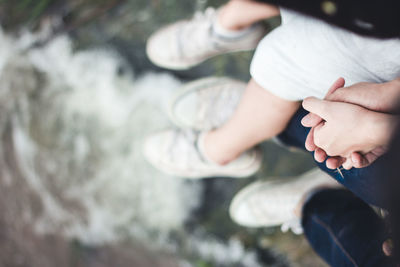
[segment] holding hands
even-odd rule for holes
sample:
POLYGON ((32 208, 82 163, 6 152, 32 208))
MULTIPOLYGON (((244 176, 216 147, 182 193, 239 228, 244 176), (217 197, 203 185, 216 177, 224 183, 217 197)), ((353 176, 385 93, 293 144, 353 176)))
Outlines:
POLYGON ((344 88, 344 78, 339 78, 331 88, 323 101, 313 97, 308 98, 303 101, 303 107, 311 112, 301 120, 304 127, 312 127, 305 142, 306 150, 315 151, 314 158, 319 162, 325 161, 328 168, 335 169, 342 165, 345 169, 366 167, 386 152, 392 135, 398 122, 398 116, 389 113, 397 113, 400 96, 400 79, 383 84, 367 83, 360 83, 344 88))

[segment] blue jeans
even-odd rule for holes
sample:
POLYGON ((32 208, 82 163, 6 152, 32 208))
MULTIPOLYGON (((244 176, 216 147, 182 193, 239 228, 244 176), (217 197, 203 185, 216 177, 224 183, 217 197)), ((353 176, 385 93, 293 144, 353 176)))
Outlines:
MULTIPOLYGON (((386 159, 386 155, 381 157, 368 167, 358 169, 354 168, 350 170, 341 170, 343 178, 337 170, 328 169, 325 164, 316 162, 319 168, 331 176, 367 203, 378 206, 378 207, 387 208, 389 203, 385 198, 384 187, 387 182, 387 177, 381 175, 383 166, 386 159)), ((279 140, 287 145, 297 147, 305 150, 304 144, 308 133, 310 129, 306 128, 301 125, 301 119, 309 113, 305 109, 300 108, 290 121, 285 131, 278 136, 279 140)))
POLYGON ((349 191, 342 189, 324 189, 311 194, 303 207, 302 224, 304 231, 306 237, 316 252, 329 264, 335 267, 358 266, 375 267, 394 266, 389 257, 385 256, 382 250, 382 243, 387 239, 388 235, 385 230, 385 224, 383 220, 375 214, 372 208, 349 191))

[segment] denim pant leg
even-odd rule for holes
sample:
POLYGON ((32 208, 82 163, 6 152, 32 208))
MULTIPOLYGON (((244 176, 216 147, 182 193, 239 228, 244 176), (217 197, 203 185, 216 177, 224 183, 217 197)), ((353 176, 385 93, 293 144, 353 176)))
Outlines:
MULTIPOLYGON (((385 155, 381 157, 368 167, 358 169, 354 168, 347 170, 341 169, 342 176, 337 170, 328 169, 324 163, 316 163, 320 169, 327 173, 367 203, 383 208, 387 208, 388 204, 385 199, 384 188, 387 177, 382 175, 382 170, 386 157, 385 155)), ((301 119, 309 113, 301 107, 290 121, 285 131, 278 136, 279 140, 287 145, 297 147, 305 150, 304 144, 310 128, 306 128, 301 125, 301 119)), ((313 151, 309 153, 313 155, 313 151)))
POLYGON ((385 223, 368 205, 349 191, 344 189, 323 189, 312 194, 308 199, 303 207, 302 216, 302 224, 305 235, 311 245, 316 252, 321 257, 329 264, 334 267, 359 266, 377 267, 394 266, 390 258, 385 256, 382 250, 382 243, 386 240, 388 236, 385 230, 385 223))

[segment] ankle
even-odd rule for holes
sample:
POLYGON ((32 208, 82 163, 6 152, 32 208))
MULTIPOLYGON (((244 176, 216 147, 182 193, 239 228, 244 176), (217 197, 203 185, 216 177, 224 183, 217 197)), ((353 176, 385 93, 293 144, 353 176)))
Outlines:
POLYGON ((236 1, 231 1, 224 6, 223 6, 218 14, 217 18, 217 22, 220 26, 222 28, 229 31, 240 31, 247 28, 251 26, 251 24, 249 25, 244 25, 238 22, 240 21, 236 19, 236 15, 238 11, 238 7, 236 3, 236 1))
POLYGON ((227 16, 225 16, 220 13, 221 15, 217 17, 217 22, 220 26, 222 28, 226 30, 233 31, 240 31, 246 28, 245 26, 239 25, 234 21, 233 21, 227 16))
POLYGON ((214 132, 206 132, 203 141, 203 151, 202 151, 205 157, 212 162, 213 162, 220 165, 225 165, 237 158, 240 154, 240 153, 231 152, 230 150, 223 147, 222 143, 218 141, 214 132))

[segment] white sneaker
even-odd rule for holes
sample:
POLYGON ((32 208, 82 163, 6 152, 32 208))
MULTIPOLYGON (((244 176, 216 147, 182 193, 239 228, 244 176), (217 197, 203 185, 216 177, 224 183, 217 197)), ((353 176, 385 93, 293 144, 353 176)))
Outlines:
POLYGON ((148 56, 152 62, 156 65, 170 69, 181 70, 187 69, 204 61, 207 59, 217 55, 235 51, 250 50, 254 49, 263 36, 266 34, 266 28, 260 24, 256 24, 246 29, 239 31, 236 37, 228 36, 223 36, 215 32, 214 27, 218 12, 212 8, 208 8, 204 13, 197 12, 193 18, 189 20, 183 20, 166 26, 157 31, 148 39, 146 50, 148 56))
POLYGON ((300 223, 300 219, 296 217, 294 211, 297 206, 305 195, 313 189, 322 186, 339 186, 339 184, 327 174, 316 168, 303 174, 299 177, 285 178, 281 178, 271 181, 261 181, 253 183, 241 190, 233 199, 231 203, 229 212, 232 219, 237 223, 243 226, 252 227, 269 227, 281 225, 283 231, 288 230, 290 227, 294 233, 301 233, 302 231, 300 223))
POLYGON ((181 177, 192 178, 223 177, 234 177, 239 178, 251 176, 260 168, 262 160, 261 154, 258 148, 252 149, 242 154, 240 157, 226 165, 219 165, 208 160, 201 151, 203 135, 193 131, 171 130, 167 130, 155 134, 147 138, 144 144, 144 156, 154 167, 170 175, 181 177))
POLYGON ((207 77, 185 84, 170 101, 169 108, 169 116, 171 121, 176 125, 181 128, 193 129, 199 131, 208 131, 222 126, 232 115, 236 109, 240 101, 242 95, 246 87, 246 83, 241 81, 225 77, 207 77))

